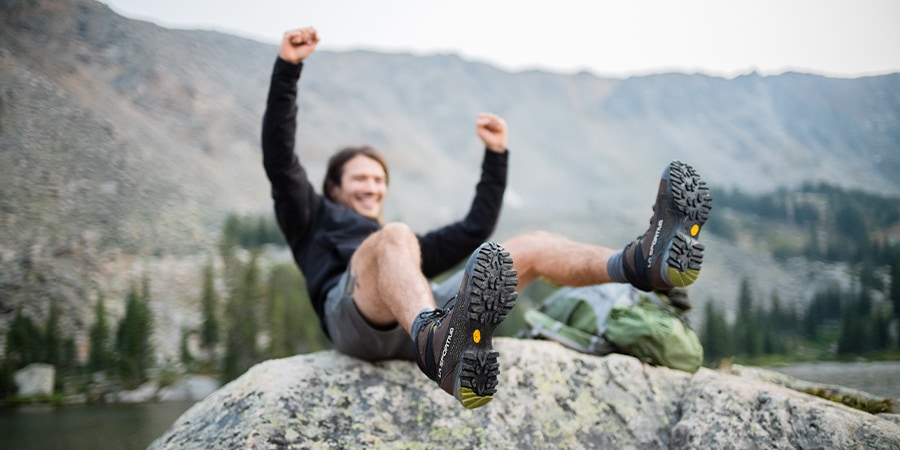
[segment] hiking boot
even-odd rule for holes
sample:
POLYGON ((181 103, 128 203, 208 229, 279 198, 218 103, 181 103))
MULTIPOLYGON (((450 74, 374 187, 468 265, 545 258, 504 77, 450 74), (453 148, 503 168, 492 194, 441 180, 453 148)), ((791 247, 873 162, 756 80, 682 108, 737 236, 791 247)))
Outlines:
POLYGON ((420 369, 444 390, 452 395, 467 408, 472 409, 480 407, 491 401, 496 390, 499 372, 498 353, 492 349, 492 336, 495 329, 506 317, 515 304, 517 296, 516 290, 517 282, 516 271, 512 269, 513 262, 508 252, 497 243, 485 243, 480 246, 468 260, 458 293, 444 308, 423 312, 417 317, 412 330, 417 351, 416 358, 420 369))
POLYGON ((698 277, 703 257, 704 246, 698 242, 700 229, 708 219, 712 204, 712 199, 706 184, 691 166, 679 161, 672 161, 662 174, 655 205, 648 230, 634 241, 628 244, 623 251, 623 264, 626 277, 631 284, 644 291, 667 291, 675 287, 684 287, 693 283, 698 277))

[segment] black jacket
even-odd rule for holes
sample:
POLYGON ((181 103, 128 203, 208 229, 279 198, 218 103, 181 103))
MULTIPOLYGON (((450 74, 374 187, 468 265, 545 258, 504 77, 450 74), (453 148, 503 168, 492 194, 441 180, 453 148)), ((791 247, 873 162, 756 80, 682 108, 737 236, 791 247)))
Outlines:
MULTIPOLYGON (((296 262, 306 278, 309 295, 324 331, 323 309, 327 293, 337 282, 340 276, 347 268, 353 253, 367 236, 381 228, 376 220, 365 217, 346 207, 335 203, 316 193, 294 150, 297 112, 297 85, 303 64, 294 65, 278 58, 274 66, 262 129, 263 164, 272 186, 272 195, 276 217, 296 262)), ((508 152, 500 153, 485 150, 481 176, 470 211, 464 219, 418 237, 422 253, 422 272, 429 279, 460 263, 491 235, 498 219, 507 177, 508 152)))

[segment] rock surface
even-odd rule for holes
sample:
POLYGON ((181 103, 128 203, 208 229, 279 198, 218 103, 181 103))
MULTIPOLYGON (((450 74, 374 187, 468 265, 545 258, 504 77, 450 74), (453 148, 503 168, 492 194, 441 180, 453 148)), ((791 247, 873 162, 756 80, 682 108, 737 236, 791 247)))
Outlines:
POLYGON ((39 363, 32 363, 14 373, 14 380, 17 386, 18 390, 17 394, 21 396, 42 395, 52 395, 54 392, 54 387, 56 371, 55 367, 51 364, 39 363))
POLYGON ((572 352, 553 342, 495 339, 495 346, 501 353, 500 391, 491 403, 477 410, 466 410, 418 371, 414 362, 392 361, 371 364, 329 351, 261 363, 191 408, 151 445, 150 449, 199 448, 361 448, 365 447, 446 448, 900 448, 900 427, 892 421, 770 383, 704 369, 694 374, 646 365, 623 354, 595 357, 572 352))
POLYGON ((157 381, 148 381, 133 390, 123 391, 110 395, 107 399, 108 402, 128 403, 145 403, 155 399, 157 391, 161 388, 157 381))
POLYGON ((188 375, 173 385, 160 389, 157 393, 157 397, 159 401, 199 401, 216 391, 220 386, 219 382, 215 377, 196 375, 188 375))

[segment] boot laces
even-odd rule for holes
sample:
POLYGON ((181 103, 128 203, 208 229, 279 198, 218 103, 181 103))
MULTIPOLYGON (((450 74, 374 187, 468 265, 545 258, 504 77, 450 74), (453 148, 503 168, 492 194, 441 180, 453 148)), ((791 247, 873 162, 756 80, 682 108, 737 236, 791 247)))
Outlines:
POLYGON ((421 312, 418 316, 424 321, 435 321, 440 323, 440 319, 447 315, 447 310, 439 308, 434 309, 429 311, 425 311, 421 312))

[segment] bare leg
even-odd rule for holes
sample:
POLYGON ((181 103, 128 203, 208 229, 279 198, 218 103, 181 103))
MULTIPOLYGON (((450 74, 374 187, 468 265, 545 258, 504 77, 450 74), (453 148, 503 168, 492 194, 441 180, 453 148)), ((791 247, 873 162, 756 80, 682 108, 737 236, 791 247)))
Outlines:
POLYGON ((536 231, 516 236, 503 244, 513 258, 513 267, 518 273, 518 291, 534 280, 540 278, 559 286, 584 286, 603 283, 612 281, 607 270, 607 262, 616 250, 596 245, 577 242, 558 235, 542 231, 536 231))
POLYGON ((418 313, 427 308, 434 309, 435 304, 429 283, 421 272, 421 251, 416 237, 406 225, 392 222, 367 238, 356 251, 351 259, 350 274, 353 280, 353 299, 362 315, 374 325, 386 326, 398 323, 409 333, 413 321, 418 313))

